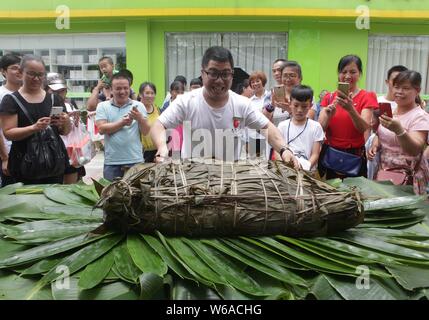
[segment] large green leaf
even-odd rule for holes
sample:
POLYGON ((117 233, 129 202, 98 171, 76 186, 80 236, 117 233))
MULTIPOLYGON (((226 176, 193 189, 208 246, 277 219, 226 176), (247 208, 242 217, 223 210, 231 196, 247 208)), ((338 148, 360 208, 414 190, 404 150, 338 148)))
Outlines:
POLYGON ((45 258, 37 262, 31 266, 32 267, 27 268, 21 272, 21 275, 31 275, 44 274, 51 270, 54 267, 62 260, 63 260, 66 255, 54 255, 56 256, 52 257, 45 258))
POLYGON ((196 253, 183 242, 183 239, 177 238, 165 238, 168 244, 170 245, 182 262, 182 263, 186 265, 197 274, 201 277, 213 283, 218 284, 216 283, 227 285, 228 283, 224 277, 216 273, 208 266, 206 262, 201 259, 196 253))
POLYGON ((154 299, 165 298, 164 291, 163 292, 164 285, 163 278, 156 274, 148 272, 141 274, 139 278, 141 290, 140 299, 146 300, 150 299, 154 299))
POLYGON ((23 183, 16 183, 14 184, 8 185, 2 188, 0 188, 0 195, 11 195, 15 193, 17 188, 19 188, 23 186, 23 183))
MULTIPOLYGON (((29 291, 31 291, 37 282, 33 279, 19 276, 18 275, 0 270, 0 300, 24 300, 29 291)), ((53 298, 49 289, 45 289, 40 291, 35 296, 34 294, 33 299, 38 300, 49 300, 53 298)))
POLYGON ((316 278, 311 281, 312 284, 309 291, 309 294, 314 296, 315 297, 319 300, 343 300, 342 296, 335 290, 329 282, 324 274, 319 274, 316 278))
POLYGON ((240 271, 237 266, 233 261, 226 259, 223 255, 209 247, 205 246, 198 240, 192 240, 184 238, 183 241, 191 247, 209 266, 232 286, 237 289, 256 296, 260 296, 269 295, 255 281, 244 272, 240 271))
POLYGON ((169 251, 159 240, 152 236, 148 235, 141 235, 146 242, 151 246, 153 250, 159 254, 162 259, 168 266, 172 270, 181 278, 194 279, 192 276, 182 265, 169 251))
MULTIPOLYGON (((216 292, 212 289, 206 286, 198 285, 196 282, 182 279, 176 279, 172 288, 171 299, 176 300, 219 300, 220 298, 216 292)), ((225 286, 225 288, 229 288, 230 290, 234 290, 229 287, 225 286)), ((218 289, 222 286, 218 285, 217 287, 218 289)))
MULTIPOLYGON (((284 255, 293 261, 314 270, 331 273, 338 274, 354 274, 354 268, 340 264, 336 262, 327 260, 313 254, 300 251, 293 248, 287 245, 272 238, 265 237, 261 237, 260 240, 275 249, 282 252, 283 256, 284 255)), ((281 239, 284 237, 282 236, 276 236, 276 238, 281 239)))
POLYGON ((73 274, 77 271, 83 268, 100 257, 114 247, 117 243, 123 239, 123 235, 111 235, 90 244, 72 254, 61 261, 45 275, 40 280, 36 288, 29 294, 29 299, 38 290, 55 280, 58 281, 73 274), (62 267, 59 271, 58 267, 62 267), (67 268, 67 272, 63 271, 67 268))
POLYGON ((65 205, 84 206, 92 206, 94 203, 91 201, 71 191, 72 191, 72 187, 68 186, 55 186, 57 187, 46 188, 44 191, 44 195, 49 199, 58 203, 61 203, 65 205))
POLYGON ((393 276, 402 287, 408 290, 412 290, 418 288, 422 288, 426 287, 429 288, 429 266, 425 269, 420 267, 410 266, 402 265, 404 266, 397 265, 391 266, 386 267, 387 269, 393 276))
POLYGON ((409 297, 406 291, 401 288, 393 279, 382 278, 384 279, 373 277, 370 275, 367 285, 359 282, 359 278, 351 282, 349 278, 345 277, 330 275, 326 275, 326 277, 329 282, 342 297, 347 300, 401 300, 408 299, 409 297))
POLYGON ((36 213, 40 213, 42 207, 57 205, 57 203, 53 201, 48 199, 43 195, 0 195, 0 220, 3 214, 11 213, 15 212, 36 213))
POLYGON ((401 246, 384 242, 379 237, 375 235, 372 237, 366 237, 361 234, 357 231, 353 230, 349 230, 348 232, 342 232, 332 237, 338 239, 343 239, 360 245, 383 253, 407 259, 429 261, 429 253, 425 253, 415 250, 401 246))
POLYGON ((72 220, 68 221, 54 220, 42 220, 40 221, 28 222, 13 226, 4 225, 0 224, 0 232, 9 237, 19 241, 20 243, 33 244, 37 244, 66 238, 88 232, 97 228, 102 223, 98 222, 90 222, 83 220, 72 220))
POLYGON ((9 240, 5 240, 0 237, 0 261, 2 260, 10 257, 17 253, 21 252, 29 248, 29 247, 24 245, 15 243, 9 240))
POLYGON ((94 288, 87 290, 80 289, 78 285, 78 279, 75 277, 71 277, 69 281, 69 287, 57 286, 55 282, 51 284, 52 294, 55 300, 137 300, 139 297, 138 291, 136 286, 133 286, 123 282, 116 282, 108 284, 101 284, 94 288))
POLYGON ((167 265, 160 257, 145 241, 141 236, 135 234, 133 235, 128 235, 127 240, 127 247, 132 259, 137 267, 144 273, 153 273, 161 277, 165 275, 168 269, 167 265))
POLYGON ((163 236, 160 232, 156 232, 161 242, 167 250, 170 255, 185 268, 187 272, 192 276, 193 280, 197 281, 210 287, 214 287, 214 283, 201 276, 195 271, 194 271, 192 267, 188 266, 185 261, 182 261, 182 260, 177 253, 172 247, 171 248, 168 241, 167 243, 167 238, 163 236))
POLYGON ((118 272, 118 275, 132 283, 138 283, 139 276, 142 274, 142 271, 136 266, 131 257, 127 247, 126 241, 125 241, 115 248, 113 252, 114 256, 114 271, 118 272))
POLYGON ((350 187, 356 187, 362 192, 365 197, 372 198, 376 197, 383 198, 389 198, 405 196, 413 195, 414 193, 411 186, 396 186, 389 183, 382 183, 367 179, 363 177, 357 177, 355 178, 347 178, 343 180, 343 184, 350 187))
POLYGON ((100 258, 87 265, 80 275, 80 280, 79 278, 78 286, 82 289, 92 289, 103 281, 109 273, 114 263, 114 259, 113 250, 111 250, 105 254, 100 258))
POLYGON ((0 260, 0 268, 11 267, 35 261, 44 258, 52 256, 56 254, 64 252, 74 248, 88 244, 106 236, 107 234, 99 236, 89 236, 86 234, 84 234, 53 242, 45 244, 25 250, 26 251, 16 252, 14 255, 0 260))
POLYGON ((71 191, 77 194, 86 199, 94 205, 96 204, 96 203, 99 199, 99 197, 94 187, 94 185, 88 185, 81 183, 77 184, 71 185, 71 191))
POLYGON ((238 261, 240 261, 255 269, 272 277, 281 281, 297 285, 306 286, 305 280, 292 273, 291 271, 274 264, 269 265, 266 261, 260 260, 250 256, 251 252, 244 250, 237 245, 231 242, 226 244, 215 239, 209 240, 203 240, 203 242, 230 256, 234 258, 238 261))
POLYGON ((398 197, 379 199, 380 200, 366 201, 364 203, 364 209, 366 214, 371 212, 376 211, 384 210, 388 215, 390 210, 407 209, 412 209, 417 208, 420 203, 425 200, 425 196, 404 196, 402 197, 398 197))

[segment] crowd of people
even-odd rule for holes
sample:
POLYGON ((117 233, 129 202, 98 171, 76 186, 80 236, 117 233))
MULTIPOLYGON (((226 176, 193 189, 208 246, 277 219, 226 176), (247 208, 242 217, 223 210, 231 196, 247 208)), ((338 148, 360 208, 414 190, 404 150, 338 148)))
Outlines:
MULTIPOLYGON (((104 136, 104 178, 111 180, 123 176, 127 169, 135 164, 145 162, 161 162, 170 159, 220 159, 226 161, 250 159, 282 160, 320 179, 326 179, 362 176, 377 180, 389 180, 394 183, 412 185, 416 194, 427 194, 429 184, 429 167, 428 146, 429 116, 420 97, 422 80, 419 72, 397 65, 389 69, 386 80, 387 94, 381 97, 358 86, 363 70, 362 60, 356 55, 345 55, 338 62, 338 87, 320 92, 316 102, 314 90, 304 83, 302 69, 298 62, 278 59, 273 62, 272 72, 275 83, 274 88, 266 88, 268 80, 265 72, 256 70, 238 86, 238 93, 231 91, 234 74, 234 62, 230 51, 222 47, 211 47, 203 54, 201 66, 201 76, 191 80, 188 92, 186 77, 176 76, 161 106, 155 106, 156 85, 148 81, 141 83, 137 93, 132 90, 132 73, 127 70, 116 70, 111 58, 103 57, 98 61, 102 76, 92 91, 87 103, 88 118, 93 120, 99 134, 104 136)), ((68 137, 84 127, 79 110, 73 102, 67 99, 67 85, 61 74, 47 72, 41 57, 29 55, 21 57, 9 53, 0 59, 0 69, 6 81, 0 88, 0 156, 2 161, 1 176, 2 186, 17 182, 28 184, 55 183, 75 183, 85 175, 84 165, 70 161, 67 147, 68 137), (50 157, 49 151, 55 144, 59 150, 50 157), (34 165, 43 166, 36 174, 31 174, 34 165), (33 167, 21 164, 32 160, 33 167)))

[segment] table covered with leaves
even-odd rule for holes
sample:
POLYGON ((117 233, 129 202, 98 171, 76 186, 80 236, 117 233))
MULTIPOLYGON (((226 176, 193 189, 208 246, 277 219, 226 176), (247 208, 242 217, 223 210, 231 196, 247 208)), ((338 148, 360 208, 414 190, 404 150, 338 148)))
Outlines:
MULTIPOLYGON (((100 199, 94 185, 79 184, 66 186, 24 186, 17 184, 0 189, 0 299, 262 299, 429 299, 429 233, 427 199, 413 195, 410 188, 381 184, 361 178, 353 178, 342 181, 336 180, 329 182, 340 191, 358 187, 364 195, 365 221, 356 227, 324 237, 294 238, 285 235, 195 238, 166 236, 159 232, 153 234, 131 233, 127 235, 103 229, 103 211, 92 207, 100 199), (369 271, 369 287, 362 282, 362 270, 369 271), (99 232, 91 233, 95 228, 99 232), (66 280, 61 278, 70 275, 66 280)), ((107 185, 103 179, 98 182, 107 185)))

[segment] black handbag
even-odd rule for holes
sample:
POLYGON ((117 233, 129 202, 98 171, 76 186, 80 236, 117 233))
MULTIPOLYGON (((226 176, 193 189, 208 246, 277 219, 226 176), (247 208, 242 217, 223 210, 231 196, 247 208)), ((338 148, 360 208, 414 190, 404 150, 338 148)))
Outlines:
POLYGON ((322 165, 327 168, 344 175, 353 177, 354 176, 358 176, 362 166, 362 158, 359 156, 336 149, 330 146, 327 146, 325 153, 322 160, 322 165))
MULTIPOLYGON (((66 167, 66 150, 63 142, 61 138, 51 127, 47 127, 46 129, 35 133, 27 139, 26 153, 22 153, 16 154, 16 167, 15 165, 11 167, 11 172, 13 176, 29 179, 41 179, 63 175, 66 167)), ((29 121, 33 124, 34 121, 18 98, 12 94, 12 96, 29 121)))

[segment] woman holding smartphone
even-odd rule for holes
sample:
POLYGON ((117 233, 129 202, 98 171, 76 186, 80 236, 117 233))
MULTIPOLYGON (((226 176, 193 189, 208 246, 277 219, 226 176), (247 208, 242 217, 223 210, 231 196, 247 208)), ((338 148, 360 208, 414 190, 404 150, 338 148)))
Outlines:
MULTIPOLYGON (((27 144, 34 134, 47 130, 52 130, 57 137, 59 145, 64 150, 58 150, 58 154, 64 152, 62 159, 65 168, 68 159, 63 142, 59 137, 59 134, 65 135, 70 132, 71 124, 64 105, 60 98, 56 95, 51 95, 46 93, 43 87, 46 74, 46 70, 43 60, 39 57, 31 55, 25 55, 21 61, 20 70, 22 74, 23 86, 17 91, 4 97, 0 105, 0 119, 2 123, 5 137, 12 142, 8 166, 10 172, 15 178, 17 182, 22 182, 25 184, 37 184, 56 183, 63 184, 63 173, 36 179, 34 176, 27 176, 22 172, 21 165, 22 160, 27 151, 27 144), (61 104, 64 108, 62 113, 55 119, 50 117, 52 106, 60 106, 61 104), (20 106, 17 101, 23 106, 33 121, 30 121, 20 106)), ((63 166, 62 162, 59 167, 63 166)))
POLYGON ((398 74, 393 81, 393 88, 395 101, 397 104, 397 108, 392 118, 386 115, 380 115, 379 120, 381 125, 378 127, 377 134, 368 153, 368 157, 372 159, 379 149, 381 162, 377 176, 377 180, 385 180, 397 173, 395 181, 404 184, 412 184, 415 194, 427 194, 427 186, 429 182, 429 169, 428 164, 425 160, 423 154, 428 137, 429 127, 429 116, 416 102, 421 89, 421 74, 415 71, 407 70, 398 74), (384 172, 384 178, 381 176, 384 172))
MULTIPOLYGON (((348 86, 341 84, 341 89, 345 91, 348 89, 347 93, 339 90, 326 94, 321 103, 322 109, 319 117, 319 121, 326 133, 326 140, 322 148, 318 167, 321 178, 326 175, 326 179, 340 178, 344 178, 351 175, 344 171, 340 163, 336 163, 332 158, 326 159, 327 149, 330 148, 359 157, 361 161, 357 161, 356 167, 352 169, 354 170, 357 176, 367 176, 367 163, 365 151, 365 142, 369 135, 371 119, 373 110, 378 108, 377 98, 375 92, 369 92, 359 88, 358 82, 362 74, 362 61, 357 55, 348 55, 341 58, 338 65, 338 81, 344 83, 348 83, 348 86), (326 160, 329 160, 330 168, 326 166, 326 160)), ((337 160, 341 162, 341 158, 337 160)))

